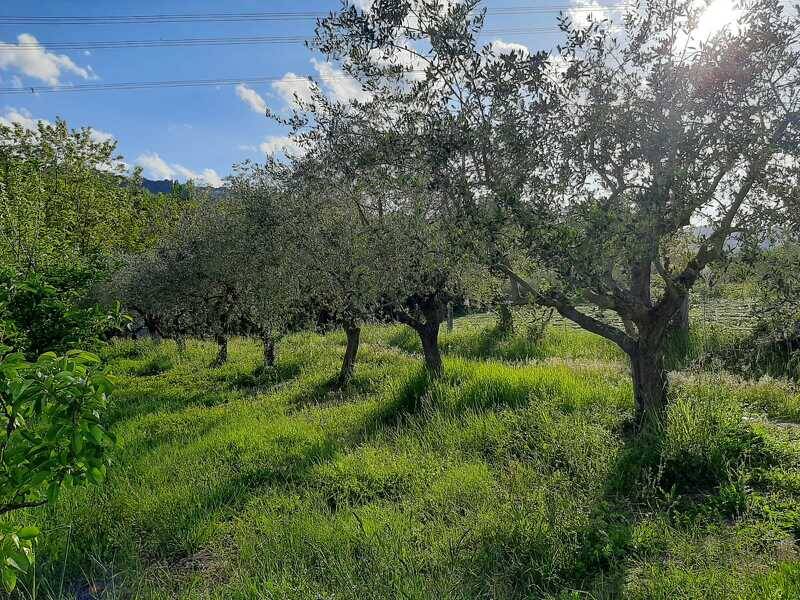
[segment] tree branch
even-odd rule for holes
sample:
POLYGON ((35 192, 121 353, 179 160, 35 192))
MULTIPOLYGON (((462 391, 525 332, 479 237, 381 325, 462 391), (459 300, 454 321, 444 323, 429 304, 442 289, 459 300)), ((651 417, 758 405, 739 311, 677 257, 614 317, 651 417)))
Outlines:
POLYGON ((617 328, 577 310, 575 306, 560 294, 543 294, 537 290, 525 280, 504 265, 498 265, 499 269, 513 280, 523 289, 536 298, 535 302, 540 305, 555 308, 560 315, 576 323, 586 330, 601 336, 615 343, 624 351, 630 355, 636 348, 636 340, 617 328))
POLYGON ((12 503, 4 505, 0 505, 0 515, 6 514, 6 513, 26 508, 32 508, 42 506, 47 503, 46 499, 41 501, 31 502, 26 502, 12 503))

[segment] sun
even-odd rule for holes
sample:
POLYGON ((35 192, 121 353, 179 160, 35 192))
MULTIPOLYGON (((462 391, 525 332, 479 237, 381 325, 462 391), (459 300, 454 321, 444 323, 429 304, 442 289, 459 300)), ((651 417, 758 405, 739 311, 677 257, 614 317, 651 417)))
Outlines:
MULTIPOLYGON (((686 41, 694 44, 705 42, 724 29, 728 28, 735 33, 738 29, 738 24, 743 12, 734 0, 715 0, 708 4, 701 16, 695 28, 687 37, 686 41)), ((698 0, 698 4, 703 5, 705 0, 698 0)))

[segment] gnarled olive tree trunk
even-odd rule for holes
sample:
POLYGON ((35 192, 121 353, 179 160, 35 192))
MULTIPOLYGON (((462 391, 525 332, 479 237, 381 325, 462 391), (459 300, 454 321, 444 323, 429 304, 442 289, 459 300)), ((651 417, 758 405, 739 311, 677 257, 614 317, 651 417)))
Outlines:
POLYGON ((628 354, 630 359, 635 406, 635 419, 637 428, 641 429, 649 423, 655 423, 662 420, 667 406, 669 386, 667 373, 664 367, 663 348, 649 345, 640 341, 635 346, 628 354))
POLYGON ((436 320, 432 321, 427 321, 416 329, 421 341, 422 345, 426 368, 429 374, 434 378, 438 378, 442 376, 444 372, 443 363, 439 347, 438 338, 441 324, 441 320, 436 320))
POLYGON ((215 341, 218 346, 218 353, 213 365, 217 367, 224 365, 228 359, 228 340, 227 336, 218 333, 215 337, 215 341))
MULTIPOLYGON (((627 354, 630 360, 635 408, 635 422, 637 430, 663 421, 668 403, 669 381, 664 362, 667 335, 671 323, 683 300, 683 294, 677 289, 670 290, 662 299, 653 304, 650 294, 650 265, 645 261, 634 266, 630 293, 614 305, 609 298, 607 308, 612 308, 623 321, 624 328, 620 328, 580 311, 569 299, 556 294, 548 296, 539 294, 535 296, 537 303, 557 309, 560 315, 574 322, 582 327, 615 343, 627 354)), ((537 292, 521 278, 516 278, 522 287, 533 295, 537 292)), ((606 299, 595 293, 595 302, 602 302, 606 299)))
POLYGON ((151 313, 142 313, 142 317, 147 334, 150 338, 157 342, 161 341, 163 337, 161 326, 161 320, 159 316, 151 313))
POLYGON ((360 340, 360 327, 353 325, 349 325, 345 327, 347 342, 343 361, 337 382, 337 387, 343 387, 347 385, 352 378, 354 372, 360 340))
POLYGON ((514 330, 514 322, 513 313, 509 304, 501 300, 497 307, 498 320, 497 323, 497 331, 503 334, 511 334, 514 330))
POLYGON ((689 312, 689 294, 687 293, 683 299, 678 310, 672 320, 671 325, 672 330, 685 338, 688 338, 690 325, 689 312))
POLYGON ((445 321, 447 313, 447 301, 443 301, 434 295, 416 303, 410 313, 401 312, 397 316, 398 320, 412 328, 420 337, 426 369, 431 378, 440 378, 444 372, 443 362, 439 346, 439 335, 441 324, 445 321))
POLYGON ((273 367, 276 363, 276 349, 275 340, 271 333, 264 333, 261 337, 263 348, 263 359, 264 367, 273 367))

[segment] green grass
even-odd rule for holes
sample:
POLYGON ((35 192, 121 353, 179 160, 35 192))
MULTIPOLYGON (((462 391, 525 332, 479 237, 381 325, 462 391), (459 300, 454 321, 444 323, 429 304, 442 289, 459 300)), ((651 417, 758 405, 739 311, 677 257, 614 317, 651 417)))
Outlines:
MULTIPOLYGON (((234 340, 228 365, 213 369, 214 344, 190 342, 184 355, 171 343, 119 342, 106 349, 106 358, 120 379, 110 416, 121 442, 105 486, 65 491, 56 508, 16 516, 37 522, 44 531, 36 577, 36 598, 445 598, 648 598, 800 598, 800 426, 800 397, 791 385, 774 380, 755 382, 701 372, 676 373, 673 403, 664 430, 635 441, 624 434, 633 409, 627 370, 619 351, 592 335, 555 325, 538 345, 516 336, 498 338, 484 319, 466 319, 444 338, 446 378, 430 384, 420 366, 417 341, 401 327, 367 327, 355 379, 346 390, 332 390, 345 340, 342 334, 290 336, 281 344, 276 368, 260 370, 260 345, 249 340, 234 340)), ((17 595, 33 596, 30 578, 17 595)))

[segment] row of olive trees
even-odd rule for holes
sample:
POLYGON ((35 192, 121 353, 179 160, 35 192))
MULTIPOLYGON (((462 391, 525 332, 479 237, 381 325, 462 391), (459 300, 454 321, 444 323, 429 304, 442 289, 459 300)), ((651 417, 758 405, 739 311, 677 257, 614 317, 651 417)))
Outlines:
POLYGON ((622 35, 603 21, 579 27, 561 18, 566 41, 558 54, 502 51, 477 42, 485 19, 478 0, 460 2, 375 0, 366 12, 348 4, 319 22, 312 46, 341 65, 363 88, 359 101, 332 101, 317 87, 285 120, 301 153, 262 167, 246 166, 233 178, 231 199, 204 207, 140 265, 131 266, 142 295, 150 296, 178 331, 214 335, 222 343, 228 333, 249 331, 270 339, 305 319, 342 326, 349 336, 340 382, 352 374, 361 322, 375 317, 405 323, 419 334, 428 371, 436 377, 443 372, 437 337, 449 303, 465 297, 494 297, 509 278, 529 302, 549 307, 588 330, 615 342, 631 359, 637 425, 661 415, 667 403, 668 383, 664 365, 665 344, 693 286, 706 268, 725 259, 731 247, 773 233, 796 196, 800 134, 800 20, 777 0, 743 0, 739 23, 702 42, 693 39, 701 7, 687 0, 651 1, 627 14, 622 35), (588 313, 586 304, 615 313, 623 327, 588 313))
MULTIPOLYGON (((374 193, 388 197, 416 185, 447 246, 475 257, 491 272, 512 278, 534 303, 555 308, 561 315, 616 343, 631 359, 637 424, 663 412, 669 391, 663 356, 673 322, 705 267, 724 260, 732 246, 768 235, 790 210, 797 189, 800 146, 800 17, 778 0, 740 0, 740 20, 706 40, 695 39, 703 3, 677 0, 645 2, 627 13, 622 34, 604 21, 577 26, 564 16, 559 22, 567 40, 555 55, 517 50, 508 54, 477 42, 485 19, 478 0, 460 2, 375 0, 366 12, 348 4, 319 23, 314 46, 359 80, 370 97, 344 106, 331 104, 318 94, 291 119, 297 137, 311 154, 331 144, 341 147, 332 164, 355 182, 365 173, 381 182, 374 193), (616 313, 624 328, 592 316, 580 307, 590 305, 616 313), (684 255, 674 252, 688 232, 698 232, 684 255)), ((444 298, 436 297, 431 323, 444 298)))
POLYGON ((130 257, 112 280, 110 294, 123 299, 128 307, 145 317, 151 332, 181 341, 187 336, 213 338, 220 345, 216 365, 226 361, 229 335, 255 336, 263 340, 265 367, 275 364, 275 342, 289 330, 314 326, 343 328, 348 340, 337 385, 345 385, 354 373, 362 323, 377 320, 405 322, 420 334, 427 369, 436 376, 443 370, 438 344, 439 325, 446 317, 447 303, 465 297, 471 285, 476 288, 478 263, 449 243, 422 190, 412 185, 390 198, 383 191, 376 193, 379 181, 347 180, 342 172, 329 167, 336 158, 320 149, 290 163, 242 164, 231 179, 230 193, 223 199, 211 199, 186 212, 177 228, 149 252, 130 257))

